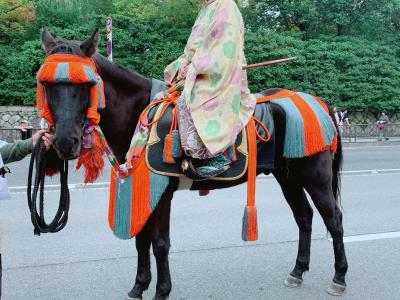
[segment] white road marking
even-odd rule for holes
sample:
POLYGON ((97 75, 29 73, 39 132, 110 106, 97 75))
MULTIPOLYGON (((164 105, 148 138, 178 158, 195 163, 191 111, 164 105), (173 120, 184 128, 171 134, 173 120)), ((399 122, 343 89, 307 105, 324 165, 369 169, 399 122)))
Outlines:
POLYGON ((398 140, 397 142, 396 140, 396 144, 388 145, 358 145, 360 146, 354 145, 349 146, 351 145, 346 146, 346 144, 343 148, 343 150, 367 150, 381 148, 399 148, 398 140))
MULTIPOLYGON (((89 189, 92 191, 100 191, 102 190, 107 191, 110 189, 107 187, 93 187, 89 189)), ((57 193, 61 192, 57 189, 53 189, 55 190, 44 190, 45 194, 50 193, 57 193)), ((23 194, 26 195, 26 191, 19 191, 17 192, 11 192, 12 195, 19 195, 23 194)), ((82 192, 85 190, 81 189, 75 189, 71 191, 69 192, 82 192)))
POLYGON ((370 173, 371 174, 390 173, 400 173, 400 169, 369 169, 365 170, 354 170, 342 171, 341 174, 344 175, 362 174, 366 174, 370 173))
MULTIPOLYGON (((107 187, 109 186, 109 182, 100 182, 96 183, 88 184, 80 183, 68 184, 69 189, 73 189, 71 190, 78 189, 89 189, 107 187)), ((13 187, 9 187, 10 191, 13 192, 26 191, 27 187, 28 186, 11 186, 13 187)), ((58 184, 53 184, 51 185, 45 185, 45 188, 49 189, 53 188, 55 189, 60 187, 60 185, 58 184)))
MULTIPOLYGON (((344 243, 362 242, 365 241, 372 241, 384 239, 389 239, 400 238, 400 231, 395 231, 393 232, 385 232, 381 233, 365 234, 359 235, 345 236, 344 239, 344 243)), ((328 238, 330 239, 328 240, 332 242, 332 238, 328 238)))
MULTIPOLYGON (((392 174, 400 174, 400 169, 368 169, 366 170, 349 170, 340 172, 343 175, 350 175, 354 176, 361 175, 369 175, 392 174)), ((68 185, 71 190, 97 189, 104 189, 110 186, 110 182, 98 182, 94 183, 85 185, 84 183, 76 183, 68 185)), ((12 193, 22 192, 26 192, 27 186, 13 186, 9 188, 12 193)), ((54 184, 50 185, 45 185, 45 189, 57 189, 61 186, 58 184, 54 184)), ((266 179, 272 179, 274 175, 270 174, 268 175, 261 175, 257 178, 261 180, 266 179)))

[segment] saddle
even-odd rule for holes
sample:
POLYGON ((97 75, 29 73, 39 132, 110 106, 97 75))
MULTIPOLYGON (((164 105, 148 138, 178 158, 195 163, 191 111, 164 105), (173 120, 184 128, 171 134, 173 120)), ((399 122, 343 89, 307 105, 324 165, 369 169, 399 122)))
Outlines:
MULTIPOLYGON (((145 157, 148 168, 156 174, 175 177, 184 177, 182 169, 182 164, 184 160, 184 155, 172 155, 174 158, 166 159, 166 151, 170 151, 168 136, 174 131, 172 135, 178 135, 177 130, 173 130, 175 119, 173 106, 166 107, 168 103, 162 103, 155 107, 149 112, 148 117, 149 121, 157 119, 159 121, 153 124, 151 128, 148 143, 147 142, 145 157)), ((270 136, 268 142, 263 142, 262 145, 258 145, 257 167, 269 169, 274 168, 275 138, 274 124, 269 103, 258 103, 254 115, 257 121, 256 126, 259 136, 266 136, 264 125, 267 129, 270 136)), ((217 177, 210 180, 229 181, 238 180, 246 174, 249 162, 248 141, 248 128, 244 128, 237 138, 235 144, 229 147, 224 154, 232 161, 231 166, 228 170, 217 177)), ((175 149, 171 152, 177 152, 175 149)), ((258 139, 257 143, 261 143, 258 139)))

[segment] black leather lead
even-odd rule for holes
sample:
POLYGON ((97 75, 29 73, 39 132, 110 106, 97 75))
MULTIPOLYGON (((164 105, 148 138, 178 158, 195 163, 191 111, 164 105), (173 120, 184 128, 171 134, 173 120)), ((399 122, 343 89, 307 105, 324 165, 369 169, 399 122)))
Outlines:
POLYGON ((68 186, 68 161, 63 161, 63 163, 59 165, 60 179, 61 189, 58 209, 56 215, 50 223, 46 223, 44 213, 44 190, 45 180, 46 158, 45 154, 46 150, 42 139, 40 139, 34 148, 31 157, 28 176, 28 185, 27 189, 28 205, 30 210, 32 223, 34 227, 34 234, 39 235, 42 233, 54 233, 60 231, 66 226, 68 219, 68 213, 70 205, 70 196, 68 186), (32 178, 34 166, 36 171, 32 192, 32 178), (37 203, 38 199, 38 191, 39 193, 39 203, 37 203))

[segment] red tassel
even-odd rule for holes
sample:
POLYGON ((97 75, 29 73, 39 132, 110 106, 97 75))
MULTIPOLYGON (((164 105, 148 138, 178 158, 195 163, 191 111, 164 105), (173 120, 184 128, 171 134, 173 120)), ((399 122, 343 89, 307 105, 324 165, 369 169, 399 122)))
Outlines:
POLYGON ((256 241, 258 238, 258 233, 257 214, 257 210, 255 206, 246 206, 245 209, 243 218, 242 231, 242 239, 245 241, 256 241))
POLYGON ((104 167, 103 152, 103 146, 96 130, 92 131, 92 137, 93 141, 91 149, 82 149, 81 153, 79 157, 76 169, 79 170, 82 165, 85 167, 85 173, 84 182, 85 184, 89 183, 93 183, 99 176, 101 174, 104 167))
POLYGON ((59 173, 59 170, 56 168, 46 168, 45 173, 45 175, 49 177, 53 177, 55 175, 59 173))
POLYGON ((199 190, 199 196, 206 196, 210 194, 210 190, 199 190))
POLYGON ((170 133, 165 137, 164 142, 163 158, 163 162, 167 164, 175 164, 175 160, 173 154, 173 135, 170 133))

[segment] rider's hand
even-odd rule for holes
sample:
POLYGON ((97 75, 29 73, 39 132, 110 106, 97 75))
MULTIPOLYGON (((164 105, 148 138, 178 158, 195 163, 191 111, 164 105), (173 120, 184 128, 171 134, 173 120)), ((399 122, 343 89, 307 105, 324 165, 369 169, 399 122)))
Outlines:
POLYGON ((41 129, 32 136, 32 140, 33 148, 39 140, 41 138, 43 139, 46 150, 49 150, 51 146, 53 141, 53 136, 47 132, 49 131, 45 129, 41 129))
POLYGON ((186 77, 187 73, 187 69, 190 63, 188 61, 187 63, 183 63, 180 68, 178 72, 177 79, 179 81, 184 80, 186 77))
POLYGON ((169 96, 169 95, 167 91, 162 91, 158 93, 154 96, 154 100, 160 100, 169 96))

